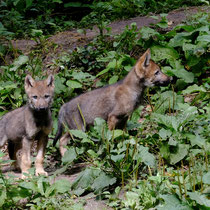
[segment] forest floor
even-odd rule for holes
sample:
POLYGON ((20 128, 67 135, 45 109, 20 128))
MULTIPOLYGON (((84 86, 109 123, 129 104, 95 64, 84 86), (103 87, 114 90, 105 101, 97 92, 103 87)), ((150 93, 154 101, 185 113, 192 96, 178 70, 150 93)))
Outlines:
MULTIPOLYGON (((79 46, 83 46, 89 42, 100 33, 99 32, 96 26, 91 30, 87 29, 85 35, 79 33, 75 30, 60 32, 48 38, 47 41, 52 44, 56 44, 56 50, 50 51, 43 61, 46 64, 50 64, 55 57, 65 52, 67 52, 74 49, 79 46)), ((192 7, 188 8, 183 8, 179 9, 169 12, 167 17, 168 21, 169 28, 166 30, 171 30, 175 26, 185 20, 191 15, 196 13, 200 11, 209 11, 209 7, 192 7)), ((128 25, 135 22, 139 30, 142 26, 149 26, 150 24, 154 24, 159 21, 147 16, 142 17, 137 17, 127 20, 116 21, 107 26, 112 28, 112 35, 120 34, 124 29, 128 25)), ((96 201, 94 194, 89 194, 79 198, 86 200, 86 204, 83 209, 89 210, 89 209, 93 210, 112 209, 102 201, 96 201)), ((27 55, 35 48, 37 43, 32 40, 25 40, 12 40, 12 44, 14 48, 21 51, 23 54, 27 55)), ((56 179, 68 179, 71 183, 75 180, 78 174, 86 165, 84 164, 75 164, 64 173, 58 176, 56 179)), ((59 161, 55 161, 53 157, 47 156, 45 165, 49 175, 53 175, 54 171, 59 168, 58 165, 59 161)), ((11 173, 8 166, 4 168, 5 173, 11 173)), ((11 172, 18 177, 20 177, 20 173, 11 172)))
MULTIPOLYGON (((50 37, 46 41, 48 42, 47 47, 48 48, 45 52, 45 55, 43 59, 43 63, 47 66, 52 63, 53 59, 54 59, 65 52, 69 53, 69 51, 74 49, 79 46, 84 46, 96 37, 99 33, 99 29, 95 26, 92 30, 88 29, 84 29, 86 32, 82 34, 78 33, 76 29, 67 31, 60 32, 50 37)), ((128 24, 128 26, 132 23, 136 23, 138 29, 144 26, 150 26, 150 24, 156 24, 160 19, 160 15, 158 21, 150 16, 155 14, 151 14, 147 16, 141 16, 133 18, 126 20, 114 21, 106 27, 110 27, 112 29, 111 32, 113 35, 120 34, 125 28, 128 24)), ((182 8, 169 12, 167 17, 168 21, 168 28, 163 30, 168 31, 185 20, 192 15, 200 11, 209 11, 210 7, 204 6, 206 7, 194 7, 182 8)), ((21 39, 19 40, 12 40, 12 45, 14 49, 22 52, 23 54, 28 55, 31 51, 31 50, 35 49, 37 44, 34 40, 29 40, 21 39)))

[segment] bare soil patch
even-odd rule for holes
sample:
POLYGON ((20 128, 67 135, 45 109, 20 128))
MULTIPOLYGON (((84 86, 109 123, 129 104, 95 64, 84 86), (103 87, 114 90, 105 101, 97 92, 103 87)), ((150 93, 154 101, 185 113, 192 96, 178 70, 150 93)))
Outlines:
MULTIPOLYGON (((86 31, 86 35, 77 33, 77 30, 72 30, 68 31, 60 32, 48 38, 48 41, 54 43, 58 45, 57 50, 59 52, 67 51, 86 44, 100 33, 97 27, 95 26, 92 30, 88 29, 86 31)), ((130 20, 122 20, 113 22, 107 26, 112 28, 112 33, 113 35, 120 34, 124 29, 127 25, 129 25, 134 22, 137 24, 138 29, 139 29, 144 26, 149 26, 150 24, 154 24, 158 22, 160 20, 156 20, 150 17, 152 14, 149 16, 145 16, 141 17, 141 16, 129 19, 130 20)), ((175 10, 169 12, 167 17, 170 23, 169 27, 165 30, 170 30, 175 26, 185 20, 186 20, 187 17, 200 11, 209 11, 209 7, 192 7, 188 8, 183 8, 175 10)), ((36 46, 36 42, 32 40, 12 40, 12 44, 14 48, 22 51, 22 53, 27 54, 36 46)))

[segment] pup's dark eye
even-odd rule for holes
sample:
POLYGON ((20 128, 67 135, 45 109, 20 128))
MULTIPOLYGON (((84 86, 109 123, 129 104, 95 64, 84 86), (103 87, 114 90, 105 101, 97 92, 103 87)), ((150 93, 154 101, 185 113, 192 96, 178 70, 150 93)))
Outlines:
POLYGON ((157 71, 156 70, 155 75, 158 75, 160 72, 161 71, 157 71))
POLYGON ((46 95, 44 96, 46 100, 48 98, 51 96, 49 95, 46 95))
POLYGON ((34 99, 37 99, 37 96, 35 95, 31 97, 34 99))

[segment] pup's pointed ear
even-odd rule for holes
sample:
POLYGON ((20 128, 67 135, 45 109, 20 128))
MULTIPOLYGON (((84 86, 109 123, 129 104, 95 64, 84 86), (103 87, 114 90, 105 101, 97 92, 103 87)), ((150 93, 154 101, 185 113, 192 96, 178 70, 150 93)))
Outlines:
POLYGON ((33 87, 35 82, 33 78, 29 75, 27 75, 25 79, 25 88, 33 87))
POLYGON ((142 55, 143 59, 143 67, 145 68, 149 66, 150 61, 151 57, 151 53, 150 49, 146 49, 148 50, 142 55))
POLYGON ((54 86, 54 76, 50 74, 47 79, 47 86, 55 87, 54 86))
POLYGON ((135 66, 135 69, 136 73, 140 79, 141 78, 144 77, 146 67, 148 67, 150 62, 151 56, 151 54, 150 49, 146 49, 148 50, 140 57, 135 66))

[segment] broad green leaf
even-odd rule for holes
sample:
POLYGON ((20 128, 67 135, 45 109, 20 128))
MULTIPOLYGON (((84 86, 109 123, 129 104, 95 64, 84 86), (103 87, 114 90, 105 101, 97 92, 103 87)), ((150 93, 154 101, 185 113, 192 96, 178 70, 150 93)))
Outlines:
POLYGON ((12 71, 15 71, 22 65, 26 64, 29 60, 28 56, 22 55, 20 55, 15 61, 13 64, 15 66, 9 69, 12 71))
POLYGON ((61 92, 65 92, 67 88, 64 84, 64 81, 65 83, 66 79, 62 77, 55 76, 55 92, 56 94, 60 94, 61 92))
POLYGON ((3 186, 0 191, 0 207, 3 206, 7 197, 7 191, 3 186))
POLYGON ((170 157, 169 145, 167 144, 162 144, 160 148, 160 153, 163 158, 168 159, 169 155, 170 157))
POLYGON ((204 138, 197 134, 198 135, 192 135, 188 136, 191 137, 189 139, 191 143, 192 146, 195 146, 196 145, 200 147, 201 148, 205 147, 206 143, 206 142, 205 138, 204 138))
POLYGON ((188 206, 189 205, 182 203, 175 195, 171 195, 169 194, 167 195, 160 195, 160 197, 164 199, 165 203, 164 205, 159 205, 157 208, 157 210, 194 210, 188 206))
POLYGON ((86 168, 85 170, 80 173, 74 182, 73 181, 72 187, 74 190, 79 189, 79 191, 77 191, 77 195, 81 195, 86 189, 91 189, 92 185, 93 184, 95 179, 98 177, 101 172, 101 170, 93 168, 86 168))
POLYGON ((54 183, 55 189, 57 192, 61 193, 70 192, 71 184, 67 179, 61 179, 59 180, 58 180, 54 183))
POLYGON ((172 137, 170 137, 168 143, 168 144, 172 146, 175 146, 179 143, 172 137))
POLYGON ((97 153, 93 150, 91 149, 86 152, 93 158, 97 158, 98 157, 97 153))
POLYGON ((62 162, 65 163, 70 163, 74 161, 77 157, 77 155, 75 149, 76 148, 72 148, 71 146, 71 148, 67 150, 62 158, 62 162))
POLYGON ((99 176, 94 180, 92 187, 95 191, 102 190, 104 188, 114 184, 115 182, 116 184, 117 179, 115 177, 111 177, 107 175, 103 172, 101 172, 99 176))
POLYGON ((196 92, 206 92, 206 90, 203 86, 199 86, 196 84, 195 84, 191 86, 186 87, 188 88, 182 91, 183 94, 188 94, 196 92))
POLYGON ((154 61, 160 61, 166 59, 171 60, 175 60, 179 58, 179 54, 178 53, 175 49, 168 47, 157 46, 153 46, 152 48, 151 46, 152 57, 154 61))
POLYGON ((140 199, 138 193, 130 191, 129 191, 125 193, 127 194, 126 195, 124 200, 123 201, 124 205, 125 203, 125 207, 128 207, 125 209, 133 209, 130 207, 139 206, 139 201, 140 199))
POLYGON ((73 80, 68 80, 66 83, 68 87, 69 87, 73 88, 71 89, 82 88, 82 84, 80 82, 73 80))
POLYGON ((210 201, 206 195, 203 195, 197 192, 189 192, 187 193, 191 199, 197 202, 197 203, 206 207, 210 207, 210 201))
POLYGON ((92 81, 95 77, 90 74, 89 73, 80 71, 81 72, 75 72, 75 71, 70 75, 76 80, 80 80, 78 81, 84 80, 88 78, 92 79, 92 81))
POLYGON ((173 69, 169 67, 166 69, 168 70, 164 69, 166 70, 168 74, 173 76, 174 75, 179 78, 183 79, 186 83, 192 83, 194 80, 194 74, 191 72, 186 71, 182 65, 181 65, 179 60, 170 60, 170 63, 173 67, 173 69))
POLYGON ((114 139, 119 137, 120 136, 124 135, 123 134, 123 130, 117 129, 112 131, 113 137, 114 139))
POLYGON ((147 165, 153 167, 155 166, 155 156, 149 152, 147 151, 149 150, 148 147, 145 147, 141 145, 138 145, 138 153, 137 158, 141 158, 142 162, 147 165))
POLYGON ((111 155, 111 160, 113 160, 115 162, 122 161, 125 156, 125 154, 121 154, 117 155, 111 155))
POLYGON ((88 137, 86 133, 81 130, 70 130, 70 133, 74 136, 81 139, 86 138, 88 137))
POLYGON ((170 38, 169 45, 171 47, 179 47, 179 46, 181 47, 186 40, 190 40, 190 35, 191 37, 192 32, 180 32, 182 33, 177 33, 177 35, 175 35, 171 40, 170 38))
POLYGON ((203 180, 202 180, 204 184, 210 185, 210 171, 208 172, 207 173, 203 175, 203 180))
POLYGON ((45 182, 42 176, 40 177, 39 178, 37 182, 37 186, 39 191, 41 195, 44 195, 45 193, 44 186, 44 182, 45 182))
POLYGON ((155 30, 151 28, 147 27, 142 27, 140 30, 141 38, 146 40, 150 38, 151 37, 158 35, 160 34, 155 30))
POLYGON ((182 160, 188 153, 188 151, 189 145, 183 144, 179 144, 176 153, 171 153, 170 156, 170 162, 171 164, 175 164, 182 160))
POLYGON ((210 43, 210 34, 208 35, 201 35, 197 37, 197 41, 203 42, 207 42, 210 43))
POLYGON ((169 130, 167 130, 163 128, 161 128, 161 130, 159 132, 160 137, 165 140, 166 140, 166 138, 171 136, 172 132, 169 130))

